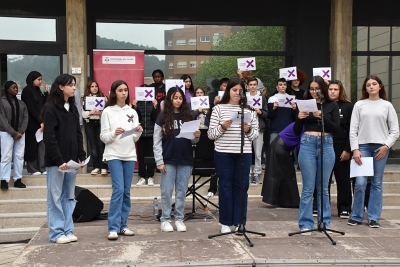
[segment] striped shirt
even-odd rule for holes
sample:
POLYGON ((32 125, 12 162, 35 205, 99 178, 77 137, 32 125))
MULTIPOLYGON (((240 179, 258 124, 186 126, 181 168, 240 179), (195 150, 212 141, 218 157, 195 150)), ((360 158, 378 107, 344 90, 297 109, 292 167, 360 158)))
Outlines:
MULTIPOLYGON (((214 107, 212 112, 211 117, 210 123, 208 131, 208 138, 215 141, 215 151, 225 153, 240 153, 241 139, 241 128, 237 126, 233 126, 229 127, 226 131, 222 130, 220 124, 223 124, 225 120, 230 120, 231 112, 235 112, 236 113, 241 111, 240 105, 223 104, 219 104, 214 107)), ((244 110, 245 114, 250 112, 251 116, 251 120, 249 124, 251 128, 249 132, 244 134, 244 142, 243 153, 252 153, 252 147, 251 149, 252 141, 258 137, 259 133, 259 128, 257 114, 253 111, 246 108, 244 110)))

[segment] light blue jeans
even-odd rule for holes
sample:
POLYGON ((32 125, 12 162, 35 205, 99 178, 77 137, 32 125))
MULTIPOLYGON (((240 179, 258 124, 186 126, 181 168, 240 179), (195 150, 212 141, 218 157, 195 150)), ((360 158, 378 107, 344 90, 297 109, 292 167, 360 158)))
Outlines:
POLYGON ((6 132, 0 132, 1 146, 1 155, 0 172, 0 176, 1 180, 5 180, 5 181, 9 182, 11 174, 11 162, 14 161, 14 172, 13 177, 14 181, 22 178, 22 172, 24 159, 25 147, 25 134, 18 140, 14 140, 10 134, 6 132))
POLYGON ((68 235, 73 232, 74 226, 72 216, 76 204, 75 195, 75 190, 76 172, 61 172, 57 166, 53 166, 51 167, 46 167, 47 193, 47 217, 49 230, 48 232, 50 241, 54 242, 62 235, 68 235))
POLYGON ((186 194, 188 188, 188 184, 192 171, 192 166, 186 165, 178 165, 166 164, 166 173, 162 173, 160 185, 161 194, 162 202, 162 215, 160 219, 161 222, 167 221, 171 221, 172 198, 172 194, 175 186, 175 201, 174 216, 175 220, 182 220, 184 217, 184 213, 186 194))
POLYGON ((123 229, 127 227, 127 220, 131 207, 130 192, 135 163, 135 161, 124 161, 116 159, 112 160, 108 160, 108 164, 111 175, 112 187, 112 193, 108 215, 108 231, 114 231, 118 232, 123 229))
MULTIPOLYGON (((382 194, 383 174, 387 159, 389 153, 387 153, 384 158, 378 161, 374 158, 373 161, 374 175, 371 180, 371 186, 367 212, 368 220, 374 220, 379 221, 382 210, 382 204, 383 198, 382 194)), ((368 177, 364 176, 360 176, 355 178, 354 199, 352 213, 352 219, 359 222, 363 221, 364 215, 364 200, 368 177)), ((375 157, 377 154, 375 150, 382 146, 382 144, 360 144, 359 149, 362 154, 362 157, 375 157)))
POLYGON ((312 229, 314 225, 314 221, 312 212, 313 206, 312 202, 314 189, 316 185, 317 191, 318 215, 318 225, 323 221, 328 229, 330 227, 331 217, 329 194, 328 188, 330 175, 334 166, 335 156, 333 146, 333 140, 331 134, 326 134, 323 144, 323 173, 322 177, 323 185, 323 219, 321 219, 321 205, 320 201, 321 197, 321 186, 320 182, 321 176, 321 137, 307 134, 303 134, 301 140, 299 156, 299 164, 301 169, 303 186, 300 202, 299 211, 299 219, 298 221, 300 229, 312 229))

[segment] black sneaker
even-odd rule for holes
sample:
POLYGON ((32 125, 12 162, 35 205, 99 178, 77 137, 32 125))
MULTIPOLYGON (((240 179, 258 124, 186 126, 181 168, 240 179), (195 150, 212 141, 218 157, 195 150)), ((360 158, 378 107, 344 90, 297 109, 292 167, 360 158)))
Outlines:
POLYGON ((370 220, 369 223, 369 227, 374 228, 379 228, 380 226, 380 224, 375 220, 370 220))
POLYGON ((347 211, 342 211, 339 216, 339 217, 343 219, 347 219, 350 218, 350 213, 347 211))
POLYGON ((8 189, 8 182, 4 180, 1 180, 1 189, 6 190, 8 189))
POLYGON ((357 221, 356 221, 352 219, 349 219, 348 221, 348 225, 353 225, 351 226, 359 225, 362 223, 357 221))
POLYGON ((26 185, 22 183, 21 179, 16 179, 18 180, 14 181, 14 187, 19 188, 26 188, 26 185))

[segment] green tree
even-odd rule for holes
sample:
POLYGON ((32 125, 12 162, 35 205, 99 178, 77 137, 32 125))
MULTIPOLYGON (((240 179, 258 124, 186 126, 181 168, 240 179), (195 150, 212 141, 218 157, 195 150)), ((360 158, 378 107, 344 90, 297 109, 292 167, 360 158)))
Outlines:
MULTIPOLYGON (((284 28, 276 26, 244 26, 238 31, 234 32, 228 37, 222 39, 210 49, 213 51, 284 51, 284 28)), ((231 77, 236 76, 237 66, 237 60, 238 56, 211 56, 210 59, 198 67, 198 71, 193 84, 206 87, 206 78, 214 78, 231 77)), ((253 75, 259 78, 269 90, 271 92, 275 91, 275 82, 279 75, 279 68, 284 67, 284 57, 276 56, 261 56, 256 58, 256 64, 257 70, 253 71, 253 75)))

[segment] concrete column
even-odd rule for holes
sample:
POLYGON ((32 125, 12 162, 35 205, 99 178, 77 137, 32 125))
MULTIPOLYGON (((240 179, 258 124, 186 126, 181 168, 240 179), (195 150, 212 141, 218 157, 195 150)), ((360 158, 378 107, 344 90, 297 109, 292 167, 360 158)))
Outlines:
POLYGON ((331 46, 330 51, 330 59, 333 78, 336 79, 341 80, 344 86, 346 93, 349 98, 351 97, 351 65, 352 59, 351 55, 352 49, 352 22, 353 4, 353 0, 331 0, 331 38, 330 42, 331 46))
MULTIPOLYGON (((87 67, 87 28, 86 5, 86 0, 66 0, 66 15, 67 49, 67 72, 76 77, 76 87, 81 96, 86 88, 87 76, 88 72, 87 67)), ((82 126, 82 132, 84 136, 84 148, 86 151, 87 145, 87 139, 84 130, 82 126)), ((86 173, 86 168, 84 170, 86 173)))

